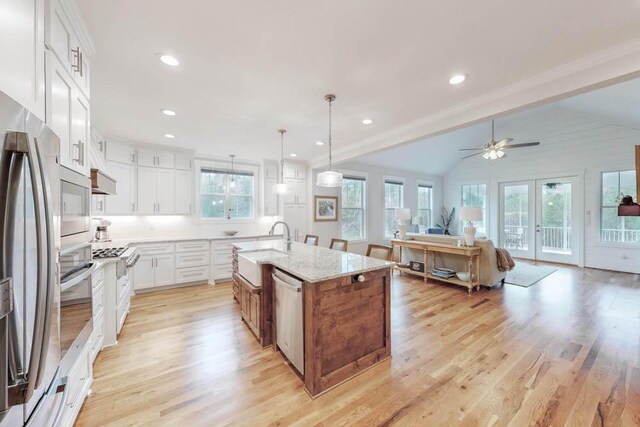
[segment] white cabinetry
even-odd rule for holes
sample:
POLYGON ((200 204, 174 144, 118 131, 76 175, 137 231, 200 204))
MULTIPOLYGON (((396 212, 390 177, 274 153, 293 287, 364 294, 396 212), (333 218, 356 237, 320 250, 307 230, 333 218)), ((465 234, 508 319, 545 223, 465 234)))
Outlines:
POLYGON ((292 241, 303 242, 306 232, 306 227, 307 217, 306 219, 307 208, 307 204, 284 204, 283 218, 290 228, 291 237, 292 241))
POLYGON ((182 170, 193 170, 193 157, 191 154, 183 153, 175 153, 175 169, 182 170))
POLYGON ((155 150, 155 149, 140 148, 138 151, 138 165, 141 166, 151 167, 166 168, 175 168, 175 154, 172 152, 155 150))
POLYGON ((175 170, 138 166, 138 213, 143 214, 170 214, 175 212, 175 170))
POLYGON ((276 162, 264 161, 264 183, 263 187, 264 213, 265 216, 274 216, 278 215, 278 208, 279 202, 278 195, 273 192, 273 186, 278 183, 278 165, 276 162))
MULTIPOLYGON (((135 167, 131 165, 107 160, 108 173, 112 178, 116 180, 116 195, 111 195, 106 198, 105 203, 106 208, 105 211, 107 215, 130 215, 135 213, 135 167)), ((107 148, 107 155, 113 145, 110 141, 107 148)))
POLYGON ((174 256, 175 248, 173 243, 150 243, 148 244, 137 244, 135 245, 141 256, 134 268, 134 288, 137 290, 170 285, 175 283, 175 260, 174 256))
POLYGON ((304 164, 295 162, 286 162, 284 166, 284 178, 290 178, 306 180, 306 167, 304 164))
POLYGON ((193 178, 192 180, 193 174, 191 171, 183 170, 175 170, 175 214, 192 214, 193 201, 192 200, 194 191, 193 178))
POLYGON ((177 243, 176 244, 175 263, 176 269, 175 278, 175 282, 179 284, 184 283, 208 281, 209 277, 209 241, 187 241, 177 243))
POLYGON ((119 142, 110 140, 106 144, 105 157, 107 161, 111 161, 120 163, 128 165, 134 165, 135 161, 135 147, 129 144, 119 142))
POLYGON ((45 10, 45 0, 2 0, 0 8, 0 57, 2 61, 0 68, 0 89, 42 119, 45 118, 44 16, 45 10))

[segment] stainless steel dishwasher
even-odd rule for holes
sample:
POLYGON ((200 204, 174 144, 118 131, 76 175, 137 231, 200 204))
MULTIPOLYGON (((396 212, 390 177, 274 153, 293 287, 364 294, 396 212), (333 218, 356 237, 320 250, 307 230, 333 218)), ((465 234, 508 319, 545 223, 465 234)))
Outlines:
POLYGON ((304 375, 304 343, 303 314, 302 281, 281 270, 275 269, 272 275, 275 284, 276 302, 276 324, 277 344, 280 349, 297 370, 304 375))

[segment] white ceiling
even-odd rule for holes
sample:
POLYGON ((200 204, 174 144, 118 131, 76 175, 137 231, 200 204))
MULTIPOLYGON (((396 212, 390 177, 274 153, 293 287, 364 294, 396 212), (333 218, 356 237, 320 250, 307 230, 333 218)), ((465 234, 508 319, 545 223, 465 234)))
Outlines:
MULTIPOLYGON (((77 0, 78 5, 95 44, 97 53, 92 57, 92 122, 105 134, 133 140, 196 149, 199 153, 225 156, 233 152, 241 158, 276 158, 279 153, 278 128, 287 127, 286 152, 297 152, 299 159, 310 160, 325 156, 328 148, 315 146, 315 140, 327 138, 327 106, 322 96, 332 91, 338 97, 334 105, 334 138, 337 149, 392 131, 421 118, 451 108, 514 83, 619 44, 640 37, 640 1, 621 0, 614 3, 597 0, 531 1, 486 0, 478 3, 459 0, 442 2, 374 0, 363 2, 332 0, 309 2, 286 0, 195 1, 141 0, 77 0), (182 62, 176 69, 165 66, 157 60, 160 53, 172 53, 182 62), (466 72, 471 77, 460 87, 451 87, 447 81, 454 72, 466 72), (160 112, 163 107, 177 111, 177 117, 164 117, 160 112), (376 122, 368 127, 361 124, 363 118, 371 118, 376 122), (174 141, 163 138, 165 132, 178 135, 174 141)), ((460 131, 465 138, 472 139, 472 129, 460 131)))
MULTIPOLYGON (((358 162, 386 168, 400 168, 429 174, 442 175, 461 161, 463 157, 473 152, 458 152, 462 148, 479 148, 491 138, 491 122, 487 121, 437 136, 423 139, 404 145, 362 156, 358 162)), ((592 117, 605 119, 611 122, 633 127, 640 127, 640 78, 628 81, 569 98, 539 107, 533 108, 496 119, 496 141, 510 136, 500 130, 513 122, 525 123, 545 111, 560 109, 569 110, 592 117)), ((528 142, 538 140, 538 135, 531 134, 531 138, 514 140, 513 144, 528 142)), ((529 152, 535 155, 535 147, 529 152)))

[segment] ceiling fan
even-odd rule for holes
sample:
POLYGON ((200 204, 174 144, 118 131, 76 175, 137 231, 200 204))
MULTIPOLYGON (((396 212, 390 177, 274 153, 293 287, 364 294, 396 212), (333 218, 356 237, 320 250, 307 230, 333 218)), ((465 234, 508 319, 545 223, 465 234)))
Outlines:
POLYGON ((499 141, 495 140, 494 120, 492 120, 492 134, 491 141, 485 143, 482 148, 464 149, 459 149, 459 151, 477 151, 479 152, 463 157, 462 159, 473 157, 482 154, 482 157, 489 160, 494 160, 502 158, 506 156, 506 152, 505 151, 510 149, 536 146, 540 145, 540 142, 533 142, 517 144, 511 144, 512 138, 505 138, 499 141))

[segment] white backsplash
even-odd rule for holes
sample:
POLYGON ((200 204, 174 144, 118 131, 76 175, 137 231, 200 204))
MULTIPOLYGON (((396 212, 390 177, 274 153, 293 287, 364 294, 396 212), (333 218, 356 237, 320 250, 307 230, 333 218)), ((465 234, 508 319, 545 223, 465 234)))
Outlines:
MULTIPOLYGON (((188 216, 174 215, 176 216, 106 216, 102 218, 113 222, 109 229, 110 237, 115 240, 122 239, 176 237, 201 237, 206 238, 223 236, 223 230, 238 230, 238 236, 267 234, 274 222, 282 217, 261 217, 252 221, 242 221, 202 222, 194 217, 188 216)), ((92 233, 95 232, 96 220, 92 225, 92 233)), ((283 230, 277 229, 276 233, 280 234, 283 230)))

